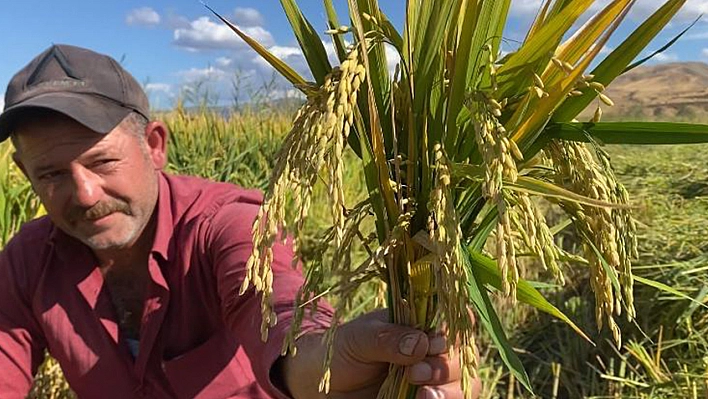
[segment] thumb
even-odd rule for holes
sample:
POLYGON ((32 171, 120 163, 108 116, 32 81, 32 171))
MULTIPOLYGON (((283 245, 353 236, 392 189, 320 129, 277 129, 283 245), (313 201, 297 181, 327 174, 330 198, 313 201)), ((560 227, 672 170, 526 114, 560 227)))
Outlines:
POLYGON ((382 362, 403 365, 411 365, 420 361, 425 357, 428 351, 429 344, 427 335, 421 331, 410 327, 393 324, 383 321, 375 314, 361 317, 343 325, 339 332, 339 352, 352 360, 362 363, 369 363, 382 362))

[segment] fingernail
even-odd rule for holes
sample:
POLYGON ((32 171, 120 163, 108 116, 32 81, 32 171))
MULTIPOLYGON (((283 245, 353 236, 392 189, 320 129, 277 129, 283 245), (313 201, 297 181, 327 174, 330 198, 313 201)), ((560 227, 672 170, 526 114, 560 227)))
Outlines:
POLYGON ((436 389, 429 387, 423 387, 421 388, 420 388, 417 395, 417 399, 442 399, 443 397, 441 392, 436 389))
POLYGON ((429 354, 434 355, 444 354, 447 350, 447 341, 444 336, 439 335, 433 337, 429 339, 429 354))
POLYGON ((420 339, 420 334, 411 333, 413 334, 408 334, 403 337, 399 342, 399 352, 404 355, 409 356, 413 354, 418 343, 420 339))
POLYGON ((410 367, 410 376, 411 382, 416 383, 423 383, 429 381, 432 377, 432 368, 428 363, 424 362, 420 362, 410 367))

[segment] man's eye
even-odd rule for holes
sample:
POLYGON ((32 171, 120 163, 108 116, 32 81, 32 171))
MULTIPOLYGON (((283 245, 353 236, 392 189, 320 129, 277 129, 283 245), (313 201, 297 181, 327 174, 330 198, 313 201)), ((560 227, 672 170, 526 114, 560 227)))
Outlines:
POLYGON ((111 165, 116 161, 112 159, 102 159, 104 160, 99 160, 95 162, 92 164, 92 168, 97 168, 106 167, 111 165))
POLYGON ((49 171, 51 172, 46 172, 39 175, 39 179, 43 181, 50 180, 56 178, 60 176, 61 172, 57 171, 49 171))

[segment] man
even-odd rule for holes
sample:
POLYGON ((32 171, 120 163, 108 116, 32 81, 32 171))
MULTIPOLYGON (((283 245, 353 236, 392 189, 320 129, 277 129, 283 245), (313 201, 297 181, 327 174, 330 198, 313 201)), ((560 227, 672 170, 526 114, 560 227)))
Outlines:
MULTIPOLYGON (((10 137, 15 146, 14 160, 29 180, 49 215, 26 224, 0 254, 0 398, 24 398, 46 348, 59 361, 72 388, 81 398, 314 398, 323 396, 317 392, 324 350, 320 338, 331 313, 326 309, 305 320, 297 357, 280 357, 281 344, 293 314, 292 301, 303 277, 289 267, 293 253, 285 244, 274 247, 274 305, 279 321, 266 344, 260 341, 260 303, 253 291, 238 295, 251 245, 250 229, 262 198, 259 193, 226 184, 164 173, 168 132, 163 122, 149 120, 148 100, 136 80, 110 57, 74 46, 56 45, 44 51, 13 77, 7 88, 4 111, 0 116, 0 142, 10 137)), ((418 398, 461 398, 457 359, 448 359, 445 339, 385 322, 380 314, 369 314, 343 326, 337 336, 332 368, 331 398, 374 398, 390 363, 406 365, 409 379, 420 386, 418 398)))

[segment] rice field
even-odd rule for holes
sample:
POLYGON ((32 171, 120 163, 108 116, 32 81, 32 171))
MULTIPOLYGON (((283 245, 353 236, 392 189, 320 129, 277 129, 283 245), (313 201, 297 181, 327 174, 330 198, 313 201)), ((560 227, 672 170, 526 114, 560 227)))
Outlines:
MULTIPOLYGON (((545 398, 677 398, 705 398, 708 393, 708 319, 706 310, 708 254, 708 165, 708 145, 685 146, 606 146, 619 179, 628 188, 638 223, 640 257, 634 269, 636 276, 666 284, 660 289, 635 282, 636 324, 623 327, 623 347, 616 348, 609 333, 595 333, 594 312, 586 267, 578 264, 563 264, 566 286, 539 285, 539 289, 589 335, 598 346, 591 346, 565 325, 522 306, 512 306, 503 299, 497 299, 495 305, 515 347, 528 372, 536 394, 545 398)), ((291 112, 269 111, 239 113, 227 118, 207 111, 189 112, 179 109, 162 115, 172 131, 169 171, 176 173, 186 173, 262 189, 266 187, 274 155, 292 120, 291 112)), ((29 187, 10 163, 8 144, 0 145, 0 248, 23 222, 39 214, 41 210, 29 187)), ((481 336, 483 398, 524 398, 526 394, 503 366, 488 338, 481 336)), ((312 214, 305 229, 304 256, 318 250, 315 237, 327 224, 329 213, 326 188, 318 187, 313 194, 312 214)), ((32 398, 71 398, 71 393, 61 379, 58 367, 50 362, 40 369, 32 398)), ((357 168, 347 168, 343 177, 346 203, 356 203, 365 190, 363 176, 357 168)), ((371 285, 348 304, 348 317, 374 307, 379 288, 371 285)), ((565 248, 571 248, 579 242, 563 229, 555 238, 565 248)), ((534 263, 523 264, 528 278, 541 273, 534 263)), ((353 154, 345 153, 345 162, 353 161, 353 154)))

